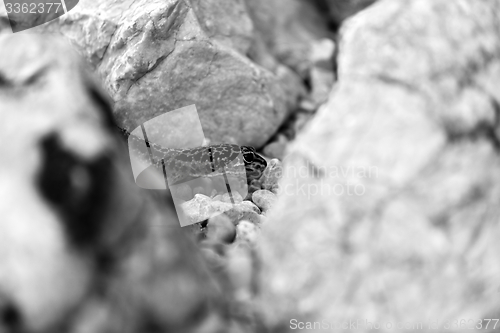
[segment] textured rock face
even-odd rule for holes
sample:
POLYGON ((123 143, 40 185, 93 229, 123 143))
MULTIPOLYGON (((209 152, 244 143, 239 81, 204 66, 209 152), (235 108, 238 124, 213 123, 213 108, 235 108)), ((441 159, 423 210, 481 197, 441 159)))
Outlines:
POLYGON ((92 63, 105 82, 105 86, 115 102, 114 113, 119 125, 131 130, 141 123, 164 113, 187 105, 196 104, 206 137, 213 143, 224 142, 261 146, 269 139, 296 104, 304 88, 299 76, 287 66, 297 70, 307 68, 307 52, 312 41, 313 33, 300 33, 303 26, 310 26, 309 30, 320 31, 319 36, 327 34, 324 25, 311 6, 294 0, 288 6, 286 19, 266 26, 267 15, 274 15, 281 4, 278 0, 261 4, 253 1, 211 1, 187 0, 110 2, 95 0, 81 1, 78 6, 64 16, 29 32, 59 32, 71 40, 92 63), (265 12, 266 6, 272 6, 273 12, 265 12), (310 14, 303 16, 305 6, 310 14), (289 30, 290 23, 297 28, 289 30))
POLYGON ((277 60, 293 69, 302 76, 306 76, 310 66, 309 59, 312 44, 316 41, 329 35, 325 28, 325 24, 323 18, 309 2, 305 1, 275 0, 270 1, 266 0, 246 0, 248 11, 253 19, 257 36, 255 40, 255 46, 251 51, 250 56, 258 63, 267 68, 272 68, 276 66, 276 60, 271 61, 259 53, 262 48, 269 51, 277 60))
MULTIPOLYGON (((500 92, 500 25, 495 13, 500 12, 500 3, 491 1, 387 0, 378 3, 352 19, 342 31, 339 59, 339 81, 328 102, 292 147, 284 165, 284 175, 278 200, 263 229, 265 262, 262 305, 271 326, 281 332, 290 329, 290 320, 325 320, 332 324, 359 319, 382 324, 380 331, 388 331, 385 322, 423 323, 426 329, 431 321, 439 320, 438 327, 462 319, 497 318, 500 266, 498 262, 500 227, 500 135, 500 92)), ((368 331, 368 327, 359 324, 356 331, 368 331)), ((451 331, 458 331, 457 326, 447 326, 451 331)))

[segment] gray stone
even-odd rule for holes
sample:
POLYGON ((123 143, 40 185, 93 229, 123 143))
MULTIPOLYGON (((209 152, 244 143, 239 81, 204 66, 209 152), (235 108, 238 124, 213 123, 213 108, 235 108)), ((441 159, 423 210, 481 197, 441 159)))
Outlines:
POLYGON ((251 209, 258 214, 261 214, 261 211, 253 202, 248 200, 244 200, 242 203, 242 205, 245 205, 251 209))
MULTIPOLYGON (((297 75, 274 59, 276 66, 264 69, 246 57, 256 38, 253 22, 242 1, 197 1, 169 0, 108 2, 97 0, 89 0, 82 3, 60 18, 30 30, 31 32, 60 33, 70 40, 90 62, 103 79, 105 87, 114 100, 114 114, 120 126, 132 130, 142 123, 168 111, 196 103, 205 135, 214 143, 225 142, 261 146, 271 137, 295 105, 304 88, 297 75)), ((273 60, 275 55, 267 54, 273 60)))
MULTIPOLYGON (((290 318, 304 318, 309 321, 342 322, 359 318, 375 322, 406 322, 415 323, 456 318, 483 318, 496 311, 498 299, 500 213, 500 164, 498 128, 500 96, 500 27, 498 23, 499 1, 383 0, 348 20, 342 32, 338 67, 339 81, 328 102, 291 146, 285 164, 280 194, 267 223, 262 225, 263 276, 262 311, 270 327, 289 327, 290 318)), ((361 327, 358 331, 369 332, 368 328, 361 327)))
POLYGON ((331 90, 333 86, 335 79, 334 74, 332 70, 325 69, 318 67, 312 67, 310 73, 310 79, 312 90, 309 97, 316 109, 322 104, 326 102, 329 96, 331 90))
POLYGON ((240 193, 236 191, 233 191, 230 196, 229 193, 225 193, 221 195, 220 194, 215 196, 213 199, 215 201, 219 201, 227 203, 232 203, 232 202, 236 203, 240 203, 244 200, 243 199, 240 193))
POLYGON ((252 207, 247 204, 239 203, 241 204, 231 205, 233 206, 224 213, 230 218, 232 222, 236 225, 242 220, 247 220, 253 223, 259 224, 260 222, 259 214, 255 211, 253 207, 252 207))
POLYGON ((249 221, 243 220, 236 226, 237 240, 238 241, 251 243, 249 244, 255 244, 259 236, 259 228, 256 224, 249 221))
POLYGON ((258 207, 262 209, 263 212, 267 213, 274 205, 276 201, 276 194, 273 193, 267 190, 260 190, 255 192, 254 192, 252 196, 252 200, 258 207))

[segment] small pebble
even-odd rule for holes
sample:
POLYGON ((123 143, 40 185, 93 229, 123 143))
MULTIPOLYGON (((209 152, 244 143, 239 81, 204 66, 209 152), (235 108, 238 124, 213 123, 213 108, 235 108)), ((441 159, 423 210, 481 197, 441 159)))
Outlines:
POLYGON ((251 207, 247 204, 239 203, 241 204, 232 205, 231 209, 224 212, 230 218, 234 225, 236 225, 242 220, 247 220, 256 224, 260 223, 259 214, 255 211, 253 207, 251 207))
MULTIPOLYGON (((213 200, 228 203, 232 203, 229 193, 226 193, 217 195, 213 198, 213 200)), ((231 193, 232 198, 234 202, 235 203, 240 203, 244 200, 243 199, 240 193, 236 191, 232 192, 231 193)))
POLYGON ((261 189, 261 185, 260 180, 253 179, 248 188, 248 193, 246 197, 245 196, 245 200, 251 200, 251 197, 252 193, 256 191, 261 189))
POLYGON ((240 204, 248 206, 250 208, 258 214, 261 214, 261 210, 251 201, 249 200, 245 200, 240 204))
POLYGON ((212 200, 208 197, 204 195, 200 194, 196 194, 194 198, 188 201, 181 204, 184 214, 188 221, 188 224, 198 223, 207 219, 212 215, 213 211, 211 205, 212 200))
POLYGON ((300 108, 305 111, 308 112, 312 113, 316 111, 317 110, 317 106, 312 100, 308 99, 303 99, 300 103, 300 108))
POLYGON ((259 232, 259 228, 253 223, 242 219, 236 228, 237 240, 247 242, 254 245, 257 240, 259 232))
POLYGON ((311 47, 310 52, 309 58, 315 67, 320 67, 332 70, 334 53, 335 53, 336 45, 332 39, 325 38, 318 41, 313 42, 311 47))
POLYGON ((315 106, 318 107, 325 102, 326 102, 334 84, 335 78, 333 71, 320 68, 313 67, 310 74, 310 78, 312 89, 310 97, 315 106))
POLYGON ((277 198, 275 194, 270 191, 266 190, 261 190, 254 192, 252 196, 252 201, 264 212, 266 212, 270 210, 276 201, 277 198))
POLYGON ((218 201, 214 201, 210 198, 202 194, 196 194, 192 200, 182 203, 181 206, 183 209, 185 217, 188 222, 184 224, 191 224, 200 222, 208 219, 213 216, 231 209, 234 205, 218 201))

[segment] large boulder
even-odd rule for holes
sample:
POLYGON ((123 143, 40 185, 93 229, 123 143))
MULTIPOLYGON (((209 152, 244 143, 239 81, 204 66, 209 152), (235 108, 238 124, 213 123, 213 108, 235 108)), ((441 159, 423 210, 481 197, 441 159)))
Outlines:
MULTIPOLYGON (((142 1, 131 1, 109 2, 97 0, 82 1, 72 10, 65 15, 44 25, 29 30, 29 32, 60 33, 69 39, 93 65, 105 83, 105 87, 114 100, 114 115, 119 125, 130 131, 140 124, 164 113, 187 105, 196 104, 199 113, 205 136, 215 143, 224 142, 261 146, 272 136, 283 121, 297 106, 297 102, 305 88, 298 74, 286 65, 307 63, 307 55, 304 50, 309 50, 311 33, 299 34, 298 28, 288 32, 284 23, 263 29, 260 23, 265 20, 264 15, 277 13, 256 12, 253 1, 202 1, 196 0, 142 1), (276 45, 297 45, 303 51, 294 53, 293 61, 281 61, 289 48, 285 47, 280 51, 265 46, 260 40, 264 35, 269 37, 269 43, 276 45), (278 34, 273 30, 279 25, 283 34, 278 34)), ((301 16, 301 8, 295 0, 286 22, 297 22, 293 26, 311 25, 324 36, 327 30, 316 15, 301 16)), ((314 12, 310 5, 309 12, 314 12)))
MULTIPOLYGON (((461 327, 487 326, 480 318, 498 318, 500 265, 498 261, 500 229, 500 52, 499 1, 383 0, 348 21, 342 32, 339 59, 339 81, 327 103, 291 147, 289 156, 284 163, 284 175, 276 204, 268 217, 270 222, 263 226, 263 267, 261 307, 269 326, 280 332, 298 328, 299 322, 323 321, 342 330, 346 328, 361 332, 371 330, 368 322, 380 324, 380 331, 399 331, 407 328, 433 330, 459 331, 461 327)), ((316 326, 308 332, 321 331, 316 326)))

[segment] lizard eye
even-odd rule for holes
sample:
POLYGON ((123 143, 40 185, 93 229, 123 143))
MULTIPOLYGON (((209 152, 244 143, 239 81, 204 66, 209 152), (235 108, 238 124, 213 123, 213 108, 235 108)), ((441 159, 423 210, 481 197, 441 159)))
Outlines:
POLYGON ((253 152, 244 152, 243 154, 243 158, 245 162, 250 163, 255 159, 255 156, 253 152))

